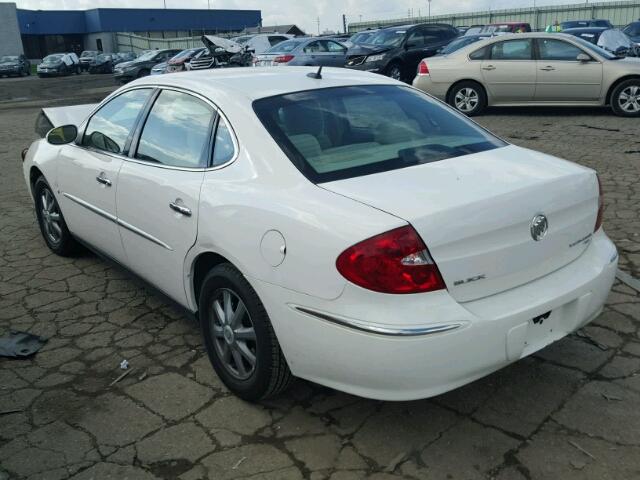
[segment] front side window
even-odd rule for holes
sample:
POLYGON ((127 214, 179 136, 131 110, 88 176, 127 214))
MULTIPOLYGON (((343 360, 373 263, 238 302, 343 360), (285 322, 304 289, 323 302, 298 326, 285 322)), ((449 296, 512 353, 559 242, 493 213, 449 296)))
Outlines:
POLYGON ((426 95, 411 88, 398 86, 368 86, 364 85, 321 89, 265 98, 253 102, 254 110, 264 126, 291 161, 311 182, 320 183, 404 168, 502 147, 506 144, 475 125, 465 117, 452 111, 426 95))
POLYGON ((124 152, 125 146, 138 117, 151 93, 151 89, 136 89, 124 93, 111 100, 97 111, 91 118, 87 125, 82 141, 82 145, 88 147, 111 153, 120 154, 124 152))
POLYGON ((197 168, 206 166, 208 158, 210 131, 211 124, 215 113, 213 108, 203 101, 191 95, 170 90, 162 90, 151 109, 142 131, 135 158, 163 165, 179 167, 197 168))
POLYGON ((523 39, 521 40, 514 40, 499 42, 492 45, 491 50, 491 59, 496 60, 532 60, 532 42, 528 39, 523 39))
POLYGON ((344 53, 346 52, 346 48, 342 45, 337 42, 333 41, 326 41, 327 50, 330 52, 335 53, 344 53))
POLYGON ((315 53, 326 52, 326 50, 320 41, 313 41, 305 46, 303 50, 306 53, 315 53))
POLYGON ((422 48, 425 44, 425 32, 417 30, 410 34, 407 41, 407 45, 411 48, 422 48))
POLYGON ((538 44, 540 60, 551 61, 577 61, 577 56, 582 53, 584 53, 581 49, 567 42, 553 39, 538 39, 538 44))

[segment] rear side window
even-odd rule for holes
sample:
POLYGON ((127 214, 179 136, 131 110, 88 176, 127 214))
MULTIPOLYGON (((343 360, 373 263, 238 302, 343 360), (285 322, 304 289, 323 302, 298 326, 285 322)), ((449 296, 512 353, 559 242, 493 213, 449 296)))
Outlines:
POLYGON ((466 118, 415 90, 406 87, 386 86, 356 86, 321 89, 261 99, 254 102, 254 110, 265 127, 295 166, 312 182, 321 183, 408 167, 502 147, 505 143, 478 127, 466 118))
POLYGON ((523 39, 521 40, 513 40, 496 43, 492 45, 490 55, 493 60, 532 60, 532 41, 529 39, 523 39))
POLYGON ((210 133, 212 122, 214 118, 214 109, 209 105, 200 99, 185 93, 168 90, 163 90, 156 100, 144 125, 135 157, 142 160, 169 166, 193 168, 203 167, 207 165, 210 140, 210 133))
POLYGON ((111 153, 120 154, 124 152, 125 146, 138 117, 151 93, 151 89, 136 89, 124 93, 111 100, 97 111, 91 118, 83 135, 82 144, 84 146, 111 153))

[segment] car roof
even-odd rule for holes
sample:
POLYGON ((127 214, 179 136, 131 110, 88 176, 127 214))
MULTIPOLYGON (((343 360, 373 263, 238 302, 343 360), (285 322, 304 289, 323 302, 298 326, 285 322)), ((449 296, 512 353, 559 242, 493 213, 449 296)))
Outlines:
POLYGON ((212 69, 175 73, 157 78, 146 76, 127 85, 151 85, 183 88, 205 96, 224 109, 241 101, 251 102, 261 98, 323 88, 364 85, 401 85, 403 84, 384 76, 362 71, 339 68, 322 68, 322 79, 309 78, 308 74, 317 72, 319 67, 268 67, 212 69))
POLYGON ((544 39, 549 38, 553 38, 565 40, 572 40, 575 42, 578 37, 571 34, 561 33, 531 32, 524 33, 501 35, 486 38, 470 44, 450 54, 450 55, 455 56, 460 55, 469 51, 479 49, 497 42, 508 40, 516 40, 525 38, 540 38, 544 39))
POLYGON ((610 30, 610 28, 606 27, 577 27, 573 28, 564 29, 562 33, 593 33, 602 32, 606 30, 610 30))

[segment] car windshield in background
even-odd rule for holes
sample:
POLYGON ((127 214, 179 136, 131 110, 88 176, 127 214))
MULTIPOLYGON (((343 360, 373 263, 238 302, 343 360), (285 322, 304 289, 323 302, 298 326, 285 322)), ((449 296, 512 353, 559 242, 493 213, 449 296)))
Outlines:
POLYGON ((585 48, 594 52, 607 59, 611 60, 615 60, 621 58, 612 54, 606 50, 582 38, 573 36, 573 39, 578 43, 585 48))
POLYGON ((153 59, 159 51, 155 50, 150 50, 152 51, 147 51, 140 55, 137 59, 138 60, 143 61, 147 61, 153 59))
POLYGON ((471 36, 464 36, 466 37, 461 37, 453 41, 443 48, 439 53, 443 55, 447 55, 452 53, 468 45, 478 42, 479 40, 488 38, 489 37, 471 36))
POLYGON ((394 46, 399 45, 402 41, 406 34, 406 30, 385 30, 377 33, 367 40, 367 44, 373 45, 394 46))
POLYGON ((42 63, 58 63, 63 60, 64 54, 54 54, 48 56, 43 59, 42 63))
POLYGON ((367 32, 363 33, 359 33, 354 35, 350 40, 353 44, 358 44, 367 43, 367 41, 376 33, 372 32, 367 32))
POLYGON ((369 86, 365 85, 314 90, 260 99, 253 103, 254 110, 265 127, 292 162, 311 182, 320 183, 394 170, 503 147, 505 143, 474 124, 466 118, 427 96, 409 87, 393 86, 369 86))
POLYGON ((14 62, 18 61, 18 56, 1 56, 0 58, 0 62, 14 62))
POLYGON ((112 59, 110 54, 101 54, 97 56, 96 59, 99 62, 106 62, 112 59))
POLYGON ((296 49, 303 41, 297 40, 287 40, 276 45, 263 52, 267 54, 283 53, 287 53, 292 51, 296 49))

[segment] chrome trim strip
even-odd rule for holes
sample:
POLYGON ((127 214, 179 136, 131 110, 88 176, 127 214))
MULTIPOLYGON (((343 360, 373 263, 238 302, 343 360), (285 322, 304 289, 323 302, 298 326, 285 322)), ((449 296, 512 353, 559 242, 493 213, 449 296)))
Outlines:
POLYGON ((117 218, 113 215, 79 198, 74 196, 74 195, 63 192, 63 195, 74 202, 84 207, 102 217, 115 223, 117 223, 117 218))
POLYGON ((451 331, 462 327, 464 323, 453 323, 419 327, 405 328, 382 327, 357 320, 345 318, 322 312, 306 307, 290 304, 290 307, 299 312, 345 327, 364 332, 388 336, 407 337, 423 336, 451 331))
POLYGON ((172 252, 173 248, 155 237, 140 229, 124 221, 119 219, 115 216, 73 195, 64 192, 63 195, 78 204, 84 207, 102 217, 117 224, 130 231, 172 252))
POLYGON ((155 237, 140 229, 118 218, 117 223, 124 228, 156 244, 170 251, 173 251, 173 248, 168 245, 155 237))

